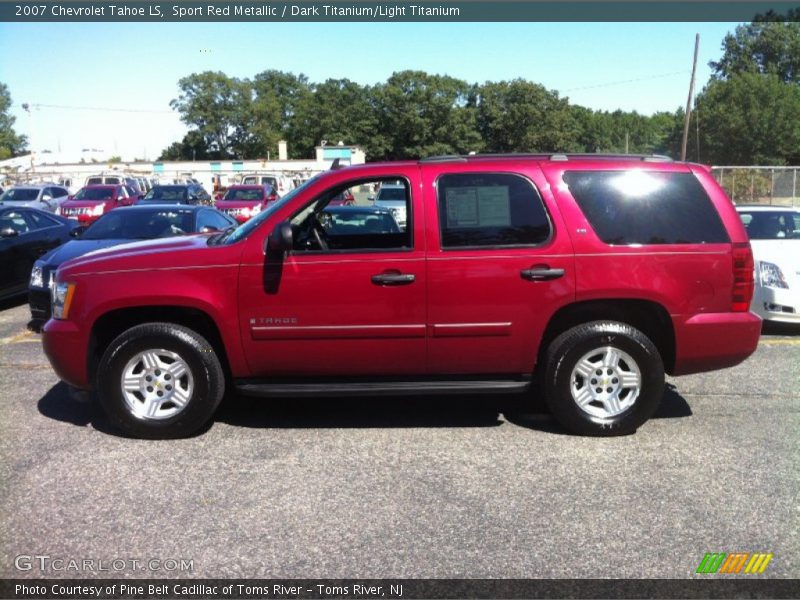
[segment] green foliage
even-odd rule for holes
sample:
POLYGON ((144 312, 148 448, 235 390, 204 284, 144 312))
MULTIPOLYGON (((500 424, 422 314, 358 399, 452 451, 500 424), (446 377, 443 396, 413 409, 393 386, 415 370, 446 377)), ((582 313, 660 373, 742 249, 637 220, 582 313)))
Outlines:
MULTIPOLYGON (((719 61, 710 63, 716 78, 725 79, 740 73, 749 73, 772 74, 778 77, 781 81, 800 84, 800 22, 784 19, 771 13, 757 17, 752 23, 737 26, 735 32, 726 36, 722 43, 723 55, 719 61)), ((792 11, 788 18, 798 19, 800 13, 792 11)))
POLYGON ((508 82, 486 83, 479 88, 478 119, 481 134, 488 148, 495 152, 528 152, 575 151, 584 149, 579 140, 580 126, 569 106, 567 99, 559 98, 557 92, 546 90, 543 86, 519 79, 508 82))
POLYGON ((482 149, 482 142, 476 126, 475 86, 449 76, 431 75, 421 71, 403 71, 395 73, 383 84, 374 89, 375 107, 377 111, 378 131, 387 135, 385 150, 379 157, 389 159, 417 158, 434 155, 461 153, 482 149))
POLYGON ((713 80, 697 99, 697 111, 700 121, 700 148, 704 160, 717 164, 736 165, 779 165, 789 163, 796 164, 800 157, 800 87, 785 83, 775 74, 742 73, 732 75, 726 80, 713 80))
POLYGON ((10 114, 11 100, 10 94, 6 85, 0 82, 0 160, 20 155, 26 152, 27 144, 27 140, 26 136, 16 134, 13 128, 16 119, 10 114))
POLYGON ((114 164, 121 163, 122 161, 121 156, 115 155, 108 159, 108 163, 110 164, 114 164))

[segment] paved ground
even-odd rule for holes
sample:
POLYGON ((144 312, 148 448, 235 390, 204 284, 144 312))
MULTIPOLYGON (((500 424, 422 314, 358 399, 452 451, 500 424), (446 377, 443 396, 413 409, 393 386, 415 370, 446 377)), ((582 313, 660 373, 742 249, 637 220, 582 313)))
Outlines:
MULTIPOLYGON (((690 577, 707 551, 774 552, 765 577, 800 577, 800 414, 800 335, 782 331, 764 337, 756 355, 736 369, 674 379, 656 418, 632 436, 607 440, 568 436, 544 414, 521 412, 517 403, 483 398, 432 398, 269 402, 244 399, 224 404, 212 428, 189 441, 149 442, 115 436, 94 406, 71 401, 46 363, 36 335, 25 332, 26 306, 1 306, 0 317, 0 577, 41 577, 40 570, 17 571, 14 557, 40 555, 69 560, 191 559, 196 577, 690 577)), ((160 576, 178 572, 136 571, 127 566, 119 575, 160 576)), ((49 570, 49 576, 93 575, 49 570)))

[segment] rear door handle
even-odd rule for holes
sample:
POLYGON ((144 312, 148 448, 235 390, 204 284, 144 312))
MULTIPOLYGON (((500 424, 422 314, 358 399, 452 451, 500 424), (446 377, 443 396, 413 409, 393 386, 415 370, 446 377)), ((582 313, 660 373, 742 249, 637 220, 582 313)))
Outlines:
POLYGON ((534 267, 529 269, 525 269, 521 271, 522 278, 531 281, 546 281, 556 279, 561 277, 565 274, 565 270, 562 268, 550 268, 546 266, 542 267, 534 267))
POLYGON ((383 274, 373 275, 371 278, 372 283, 376 285, 387 286, 409 285, 415 281, 415 274, 387 273, 381 273, 383 274))

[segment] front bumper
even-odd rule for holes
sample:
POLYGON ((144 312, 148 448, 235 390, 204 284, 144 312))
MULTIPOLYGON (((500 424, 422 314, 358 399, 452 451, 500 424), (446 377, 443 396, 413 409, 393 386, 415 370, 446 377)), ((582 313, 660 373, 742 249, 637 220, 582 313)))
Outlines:
POLYGON ((42 343, 44 351, 57 376, 71 386, 81 389, 91 389, 88 375, 87 363, 88 341, 85 334, 75 323, 69 321, 50 319, 45 324, 42 330, 42 343))
POLYGON ((708 313, 688 316, 684 318, 674 317, 676 357, 672 375, 682 375, 708 371, 735 366, 750 356, 757 348, 761 332, 761 318, 752 312, 744 313, 708 313))
POLYGON ((787 323, 793 323, 800 324, 800 292, 797 288, 791 289, 764 287, 757 284, 751 306, 751 310, 765 320, 787 323))

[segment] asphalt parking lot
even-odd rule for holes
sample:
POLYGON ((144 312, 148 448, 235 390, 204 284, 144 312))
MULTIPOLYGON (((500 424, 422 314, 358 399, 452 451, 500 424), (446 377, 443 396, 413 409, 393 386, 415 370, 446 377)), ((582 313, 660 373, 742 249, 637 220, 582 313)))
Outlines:
POLYGON ((189 440, 156 442, 126 439, 109 430, 98 408, 71 400, 43 356, 38 336, 25 330, 27 305, 0 307, 0 578, 110 576, 102 573, 15 568, 16 557, 41 555, 68 560, 191 559, 192 572, 126 569, 111 576, 494 578, 584 577, 691 578, 706 552, 769 552, 775 555, 762 577, 800 577, 800 332, 778 330, 764 336, 756 354, 739 368, 673 379, 657 416, 632 436, 604 440, 568 436, 540 409, 524 410, 519 400, 447 397, 263 401, 242 398, 224 403, 210 429, 189 440))

